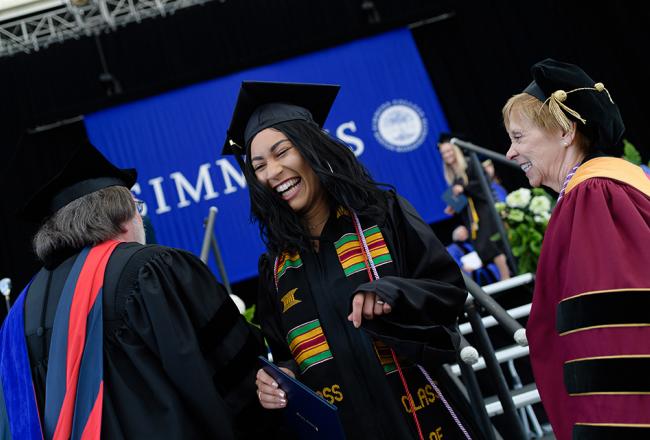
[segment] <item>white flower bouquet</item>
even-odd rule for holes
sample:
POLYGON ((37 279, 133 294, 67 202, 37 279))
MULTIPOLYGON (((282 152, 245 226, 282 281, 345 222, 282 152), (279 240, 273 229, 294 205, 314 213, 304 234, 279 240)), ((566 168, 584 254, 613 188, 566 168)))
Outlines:
POLYGON ((529 189, 521 188, 508 194, 505 202, 496 203, 495 206, 504 222, 513 254, 518 260, 518 273, 535 272, 541 248, 543 236, 550 217, 554 202, 550 195, 544 190, 540 188, 529 189))

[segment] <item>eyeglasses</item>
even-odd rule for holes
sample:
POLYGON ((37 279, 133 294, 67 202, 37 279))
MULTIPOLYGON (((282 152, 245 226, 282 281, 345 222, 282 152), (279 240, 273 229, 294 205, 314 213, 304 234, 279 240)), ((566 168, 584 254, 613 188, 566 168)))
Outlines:
POLYGON ((141 215, 143 215, 145 206, 145 202, 141 200, 137 199, 134 199, 134 201, 136 208, 137 212, 141 215))

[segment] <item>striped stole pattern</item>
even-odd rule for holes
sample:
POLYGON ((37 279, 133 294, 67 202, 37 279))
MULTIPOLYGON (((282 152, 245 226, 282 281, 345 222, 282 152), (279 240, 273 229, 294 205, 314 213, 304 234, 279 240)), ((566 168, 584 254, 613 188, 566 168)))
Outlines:
POLYGON ((379 340, 374 340, 373 342, 375 351, 385 374, 389 374, 395 372, 397 368, 390 349, 383 341, 379 340))
POLYGON ((287 336, 287 341, 293 356, 302 372, 304 372, 313 366, 332 359, 332 354, 318 319, 300 325, 292 329, 287 336))
MULTIPOLYGON (((363 252, 356 233, 349 233, 342 236, 339 240, 335 242, 335 246, 339 260, 346 276, 350 276, 366 269, 363 256, 363 252)), ((383 236, 378 226, 373 226, 362 231, 365 237, 375 266, 380 266, 386 264, 391 263, 392 259, 383 236)))
POLYGON ((303 263, 298 253, 291 254, 287 252, 283 252, 278 258, 276 266, 276 272, 275 276, 276 280, 276 284, 285 273, 290 269, 296 269, 302 266, 303 263))

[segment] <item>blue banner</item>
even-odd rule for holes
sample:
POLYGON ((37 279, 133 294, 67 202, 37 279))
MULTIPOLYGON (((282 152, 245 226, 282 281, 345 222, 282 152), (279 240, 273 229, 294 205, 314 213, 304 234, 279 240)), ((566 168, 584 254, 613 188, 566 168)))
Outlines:
POLYGON ((444 218, 441 195, 446 188, 436 144, 438 134, 448 128, 446 120, 409 31, 404 29, 361 40, 319 52, 238 73, 92 114, 85 119, 91 141, 112 161, 120 167, 137 167, 139 174, 133 192, 144 201, 159 243, 199 253, 204 232, 202 224, 210 206, 218 207, 215 229, 229 278, 234 282, 257 275, 257 258, 264 251, 257 226, 250 222, 249 200, 243 175, 233 158, 219 156, 242 79, 251 80, 340 84, 342 88, 324 128, 349 145, 377 181, 394 185, 399 193, 411 201, 426 221, 433 222, 444 218))

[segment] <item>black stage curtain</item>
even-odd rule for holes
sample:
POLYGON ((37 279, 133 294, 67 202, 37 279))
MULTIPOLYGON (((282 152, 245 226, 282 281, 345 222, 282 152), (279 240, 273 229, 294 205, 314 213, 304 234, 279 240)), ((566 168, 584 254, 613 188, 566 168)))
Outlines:
MULTIPOLYGON (((650 8, 645 4, 629 2, 608 2, 607 7, 598 7, 591 1, 562 1, 526 2, 493 0, 457 2, 452 19, 412 30, 435 88, 441 100, 452 129, 470 135, 477 143, 505 154, 510 144, 502 124, 501 109, 509 97, 523 90, 531 80, 529 66, 547 57, 578 64, 597 81, 603 82, 620 108, 626 127, 626 138, 641 151, 645 164, 650 160, 650 134, 647 121, 649 115, 650 87, 646 86, 650 77, 650 64, 647 60, 647 45, 650 40, 650 8)), ((521 173, 514 173, 497 165, 497 171, 505 181, 507 187, 514 188, 527 184, 521 173)))

